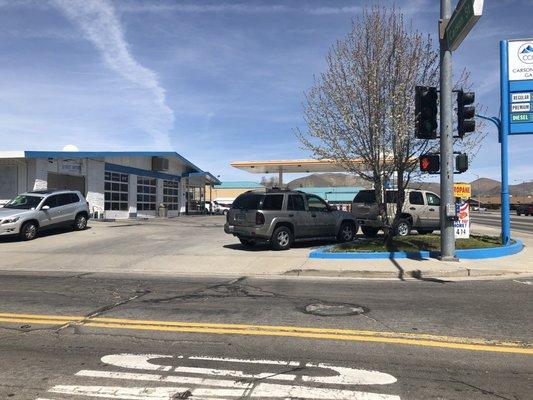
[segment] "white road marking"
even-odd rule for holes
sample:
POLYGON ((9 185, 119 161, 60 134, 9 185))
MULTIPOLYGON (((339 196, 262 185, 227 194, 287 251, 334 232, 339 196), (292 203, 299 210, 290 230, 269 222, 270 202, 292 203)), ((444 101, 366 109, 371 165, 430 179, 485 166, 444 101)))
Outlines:
POLYGON ((208 368, 190 367, 178 367, 173 371, 180 373, 193 373, 220 376, 233 377, 245 379, 268 379, 287 380, 292 381, 296 379, 296 375, 290 374, 286 374, 274 372, 270 373, 246 374, 242 371, 232 370, 225 370, 208 368))
POLYGON ((256 364, 280 365, 291 366, 299 366, 300 362, 293 361, 271 360, 246 359, 226 358, 215 357, 199 356, 192 356, 188 359, 195 360, 217 361, 230 362, 256 364))
POLYGON ((117 367, 137 370, 171 372, 202 375, 198 376, 165 375, 150 373, 115 371, 81 370, 74 375, 83 377, 178 384, 178 387, 140 387, 65 385, 55 385, 48 392, 59 394, 112 399, 137 400, 168 400, 188 390, 192 393, 190 400, 214 400, 233 399, 237 397, 286 399, 298 398, 303 399, 358 400, 400 400, 399 396, 356 391, 338 388, 347 385, 386 385, 398 381, 391 375, 376 371, 337 366, 324 363, 303 363, 292 361, 243 359, 196 356, 191 357, 150 354, 123 354, 105 355, 101 358, 102 362, 117 367), (231 363, 240 363, 244 366, 263 364, 270 367, 277 366, 277 371, 256 373, 247 373, 239 370, 206 368, 187 366, 176 367, 152 363, 151 360, 163 358, 182 359, 231 363), (289 367, 303 366, 307 370, 316 369, 315 373, 301 376, 301 380, 306 383, 319 383, 333 386, 318 388, 314 386, 263 382, 265 379, 295 381, 298 375, 282 373, 289 367))
POLYGON ((138 387, 94 386, 60 385, 54 386, 50 391, 54 393, 113 399, 134 400, 168 400, 173 398, 178 394, 189 391, 193 394, 188 399, 196 400, 208 397, 219 397, 233 398, 237 397, 258 398, 288 398, 311 399, 350 400, 400 400, 400 396, 347 390, 317 388, 297 386, 260 383, 252 388, 240 389, 197 388, 179 387, 158 387, 154 388, 138 387))
POLYGON ((394 376, 377 371, 340 367, 328 364, 320 363, 319 364, 307 363, 305 367, 315 367, 329 369, 339 373, 334 376, 303 376, 302 380, 306 382, 314 382, 335 384, 348 385, 383 385, 395 383, 397 380, 394 376))
POLYGON ((126 380, 151 381, 160 382, 177 383, 185 385, 196 385, 215 386, 235 388, 248 388, 250 383, 239 382, 234 380, 226 380, 202 378, 197 377, 175 376, 165 376, 154 374, 131 373, 127 372, 95 371, 97 370, 82 370, 75 374, 81 376, 97 378, 106 378, 126 380))
POLYGON ((107 364, 120 367, 132 369, 137 369, 159 371, 169 371, 173 368, 170 366, 164 366, 150 363, 149 360, 153 359, 166 358, 173 358, 173 356, 167 355, 145 354, 138 355, 132 354, 125 354, 120 354, 108 355, 101 358, 101 361, 107 364))

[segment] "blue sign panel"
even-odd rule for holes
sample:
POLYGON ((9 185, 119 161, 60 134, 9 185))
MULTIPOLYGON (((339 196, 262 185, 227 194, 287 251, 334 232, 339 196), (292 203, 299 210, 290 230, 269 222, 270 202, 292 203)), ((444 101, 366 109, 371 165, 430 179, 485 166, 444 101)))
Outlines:
POLYGON ((522 40, 517 40, 505 41, 507 55, 506 56, 507 71, 506 76, 503 76, 505 83, 502 92, 502 97, 507 96, 507 102, 502 101, 502 105, 506 103, 506 107, 502 109, 503 113, 507 113, 507 118, 502 118, 508 121, 508 125, 504 127, 504 132, 510 135, 517 134, 533 134, 533 39, 526 39, 522 40))

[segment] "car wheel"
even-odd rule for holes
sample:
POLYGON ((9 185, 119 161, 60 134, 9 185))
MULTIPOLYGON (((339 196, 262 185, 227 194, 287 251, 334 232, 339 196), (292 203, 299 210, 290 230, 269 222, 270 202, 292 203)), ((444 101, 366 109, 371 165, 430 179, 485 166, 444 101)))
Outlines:
POLYGON ((75 219, 74 224, 74 228, 76 231, 80 231, 86 229, 87 225, 87 217, 83 214, 78 214, 75 219))
POLYGON ((20 233, 20 238, 25 241, 27 241, 32 240, 36 238, 38 233, 38 227, 36 223, 32 222, 26 222, 22 227, 20 233))
POLYGON ((378 228, 363 226, 362 228, 361 226, 362 232, 365 237, 374 238, 376 237, 379 230, 378 228))
POLYGON ((282 226, 274 230, 271 240, 271 245, 274 250, 286 250, 290 248, 293 239, 291 230, 287 226, 282 226))
POLYGON ((417 232, 422 235, 429 234, 433 233, 433 230, 431 229, 417 229, 417 232))
POLYGON ((242 245, 246 247, 251 247, 255 246, 256 242, 257 241, 252 240, 244 239, 239 238, 241 239, 239 239, 242 245))
POLYGON ((353 241, 356 233, 356 229, 353 223, 343 222, 341 225, 337 236, 337 240, 340 242, 348 242, 353 241))
POLYGON ((411 230, 411 225, 409 221, 405 219, 400 219, 396 222, 394 230, 396 236, 408 236, 411 230))

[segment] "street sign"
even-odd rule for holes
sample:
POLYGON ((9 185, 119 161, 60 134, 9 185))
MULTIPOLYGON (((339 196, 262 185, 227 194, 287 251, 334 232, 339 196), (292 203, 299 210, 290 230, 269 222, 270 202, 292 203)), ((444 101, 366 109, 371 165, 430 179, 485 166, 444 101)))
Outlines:
POLYGON ((452 51, 456 50, 481 16, 483 8, 483 0, 461 0, 458 4, 445 30, 444 37, 447 43, 448 49, 452 51))

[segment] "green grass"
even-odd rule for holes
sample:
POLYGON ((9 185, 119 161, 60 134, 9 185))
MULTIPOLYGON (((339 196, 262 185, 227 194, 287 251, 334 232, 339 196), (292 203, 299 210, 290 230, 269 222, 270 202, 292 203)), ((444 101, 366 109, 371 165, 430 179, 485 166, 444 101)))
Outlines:
MULTIPOLYGON (((329 252, 393 252, 399 252, 434 251, 440 251, 440 235, 412 235, 404 237, 395 237, 390 247, 386 247, 383 236, 375 238, 359 238, 352 242, 335 245, 329 249, 329 252)), ((482 248, 498 247, 502 246, 499 237, 483 236, 472 236, 468 239, 456 239, 456 249, 469 249, 482 248)))

